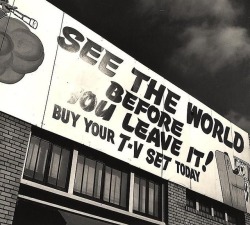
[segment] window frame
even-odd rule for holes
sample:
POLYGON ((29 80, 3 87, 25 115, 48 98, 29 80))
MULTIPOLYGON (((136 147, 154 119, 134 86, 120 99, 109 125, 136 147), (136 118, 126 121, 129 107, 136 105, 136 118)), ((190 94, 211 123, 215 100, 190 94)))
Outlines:
MULTIPOLYGON (((103 204, 109 205, 120 209, 127 210, 128 210, 129 206, 129 197, 130 183, 130 179, 131 173, 129 169, 128 171, 124 170, 118 169, 118 167, 111 163, 105 163, 105 160, 101 160, 97 157, 91 156, 87 154, 82 153, 79 151, 78 150, 77 163, 78 161, 79 156, 83 156, 85 161, 87 157, 87 159, 94 160, 96 165, 98 164, 96 163, 101 163, 103 166, 102 171, 102 175, 100 193, 100 198, 94 197, 92 194, 92 196, 79 192, 75 191, 74 187, 73 188, 73 194, 77 196, 92 200, 99 202, 103 204), (111 172, 113 169, 117 170, 123 174, 123 173, 127 174, 126 196, 125 198, 126 200, 126 205, 124 206, 121 205, 121 194, 122 192, 120 191, 120 200, 119 204, 116 204, 109 201, 105 201, 104 198, 104 193, 105 177, 106 167, 107 167, 111 168, 111 172)), ((94 179, 94 184, 93 188, 94 188, 96 180, 94 179)), ((74 182, 74 186, 75 186, 75 181, 76 177, 75 176, 74 182)), ((95 168, 95 173, 94 177, 95 177, 96 173, 96 169, 95 168)), ((120 190, 121 190, 122 186, 121 184, 120 186, 120 190)), ((111 189, 111 187, 109 191, 110 193, 111 189)))
MULTIPOLYGON (((27 147, 26 156, 22 178, 25 180, 30 181, 43 186, 44 189, 49 190, 51 188, 60 191, 66 192, 66 194, 82 198, 93 200, 95 202, 116 208, 122 210, 127 211, 133 214, 137 214, 143 217, 159 221, 163 221, 166 219, 161 216, 165 215, 163 211, 166 199, 164 201, 163 197, 167 197, 162 192, 164 189, 163 185, 165 185, 166 181, 165 182, 160 178, 148 172, 135 167, 127 163, 114 158, 113 157, 102 152, 96 151, 89 147, 75 142, 66 138, 60 136, 56 134, 41 129, 33 126, 31 130, 29 143, 27 147), (109 202, 103 200, 103 197, 99 199, 86 195, 74 191, 75 176, 77 163, 79 155, 83 155, 83 156, 101 163, 103 164, 103 167, 107 166, 111 168, 120 171, 121 173, 125 173, 127 177, 126 181, 126 195, 124 199, 126 198, 126 207, 109 202), (134 176, 141 177, 147 180, 148 179, 153 183, 159 186, 156 188, 154 186, 154 194, 157 188, 158 190, 158 216, 154 216, 149 214, 137 212, 133 209, 133 196, 131 200, 131 196, 133 195, 134 180, 134 176), (46 158, 46 163, 44 173, 46 177, 41 181, 34 179, 33 180, 34 174, 31 178, 25 175, 25 166, 27 161, 29 149, 32 137, 36 137, 39 138, 39 141, 43 140, 49 143, 48 152, 50 159, 46 158), (65 188, 57 187, 48 183, 48 173, 52 155, 51 152, 54 145, 67 149, 70 153, 68 163, 69 163, 67 171, 66 182, 65 188), (47 186, 49 189, 46 189, 47 186)), ((104 179, 102 179, 102 188, 104 184, 104 179)), ((104 177, 105 171, 103 169, 102 173, 104 177)), ((122 186, 122 180, 121 182, 121 188, 122 186)), ((103 192, 100 193, 103 195, 103 192)), ((120 199, 121 202, 121 196, 120 199)))
POLYGON ((209 215, 212 215, 212 204, 210 199, 202 196, 200 196, 198 197, 199 205, 199 211, 205 213, 209 215), (205 207, 205 211, 204 209, 205 207), (208 212, 207 210, 208 208, 208 212))
MULTIPOLYGON (((72 164, 73 150, 63 145, 59 145, 55 142, 51 142, 51 140, 46 139, 42 136, 35 134, 31 134, 30 141, 27 150, 27 156, 28 156, 30 148, 32 137, 38 138, 39 140, 39 149, 40 147, 41 140, 42 141, 48 142, 48 148, 47 155, 45 159, 45 163, 44 174, 43 180, 41 180, 35 179, 35 172, 37 164, 37 162, 38 154, 36 157, 36 161, 34 171, 34 173, 32 177, 25 175, 26 166, 27 160, 27 158, 26 158, 24 166, 23 178, 40 184, 66 192, 68 191, 69 185, 70 175, 72 164), (65 149, 69 151, 68 166, 66 174, 65 183, 65 187, 61 187, 56 185, 54 185, 48 182, 50 166, 52 158, 53 146, 57 146, 57 147, 61 148, 60 159, 58 170, 60 169, 62 151, 65 149)), ((57 175, 57 180, 58 182, 58 177, 59 173, 57 175)))
POLYGON ((186 210, 192 212, 200 214, 198 215, 207 216, 211 216, 210 218, 216 221, 221 220, 231 224, 242 224, 242 220, 245 217, 240 214, 244 212, 237 209, 227 205, 223 204, 223 203, 205 196, 193 191, 189 189, 186 189, 186 210), (196 200, 196 208, 192 208, 188 203, 188 199, 190 199, 191 198, 196 200), (201 210, 201 205, 209 205, 210 210, 211 214, 203 210, 201 210), (222 214, 223 218, 220 216, 217 214, 222 214), (189 209, 195 209, 190 211, 189 209))
POLYGON ((188 189, 186 189, 186 206, 191 208, 193 209, 197 209, 197 197, 196 193, 191 191, 188 189), (194 203, 193 207, 190 203, 191 202, 193 201, 194 203))
MULTIPOLYGON (((155 179, 148 179, 147 176, 143 175, 141 177, 141 174, 135 172, 134 175, 134 185, 135 183, 135 179, 137 178, 145 180, 146 182, 145 207, 145 212, 142 212, 134 209, 134 192, 133 195, 133 202, 132 211, 133 213, 147 217, 158 220, 162 220, 162 213, 163 203, 162 186, 162 182, 159 181, 161 180, 155 179), (149 202, 149 184, 150 182, 154 184, 154 188, 156 184, 157 186, 158 184, 158 216, 153 215, 149 214, 149 208, 148 210, 149 202)), ((139 195, 138 202, 140 202, 140 184, 139 187, 139 195)), ((135 189, 133 187, 133 193, 135 189)), ((149 176, 152 177, 152 175, 149 176)), ((155 191, 155 188, 154 189, 155 191)), ((140 208, 140 205, 139 206, 140 208)))
POLYGON ((225 220, 226 218, 226 211, 227 211, 225 207, 226 206, 224 206, 221 204, 217 202, 212 204, 213 210, 213 216, 219 219, 225 220), (224 216, 220 217, 220 215, 221 214, 224 216))

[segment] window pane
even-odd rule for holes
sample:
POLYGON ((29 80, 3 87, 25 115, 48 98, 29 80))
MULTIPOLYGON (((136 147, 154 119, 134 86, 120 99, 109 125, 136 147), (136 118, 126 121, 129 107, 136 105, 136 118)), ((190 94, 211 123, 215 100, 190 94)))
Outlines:
POLYGON ((134 202, 133 207, 134 211, 137 211, 141 213, 144 213, 153 217, 155 217, 159 218, 161 214, 161 202, 160 195, 161 189, 160 185, 148 180, 137 177, 135 177, 134 184, 134 194, 133 198, 134 202))
POLYGON ((227 210, 228 220, 228 222, 232 223, 236 223, 237 221, 237 217, 239 217, 239 215, 237 215, 236 211, 232 210, 228 209, 230 210, 227 210))
POLYGON ((149 194, 148 199, 148 212, 150 215, 154 215, 154 183, 150 182, 149 183, 149 187, 148 196, 149 194))
POLYGON ((83 173, 84 161, 84 157, 80 155, 78 157, 77 163, 76 174, 75 178, 74 191, 79 192, 80 194, 81 190, 82 183, 83 173))
POLYGON ((208 199, 204 198, 202 198, 199 200, 199 204, 200 208, 199 206, 200 211, 204 212, 208 214, 211 214, 211 205, 208 199))
POLYGON ((223 210, 223 206, 222 209, 216 208, 214 208, 214 216, 221 219, 225 219, 225 212, 223 210))
POLYGON ((41 140, 40 143, 38 155, 36 165, 35 177, 33 177, 37 180, 43 181, 44 177, 44 174, 46 162, 49 147, 49 143, 47 141, 41 140))
POLYGON ((140 197, 139 192, 139 185, 140 179, 137 177, 135 177, 134 180, 134 185, 133 200, 133 208, 135 211, 139 211, 139 195, 140 197))
POLYGON ((55 145, 54 144, 52 151, 52 153, 50 167, 48 179, 48 183, 54 185, 56 185, 57 177, 59 168, 61 152, 61 148, 55 145))
POLYGON ((102 176, 103 168, 103 164, 98 162, 96 166, 95 184, 94 189, 94 197, 99 198, 100 198, 101 190, 102 176))
POLYGON ((121 190, 121 200, 120 204, 121 206, 126 207, 127 203, 127 187, 128 175, 126 173, 122 173, 122 177, 121 190))
POLYGON ((139 205, 140 205, 139 211, 145 213, 146 199, 146 180, 142 179, 140 179, 140 197, 139 201, 140 201, 139 205))
POLYGON ((159 215, 159 185, 155 184, 155 190, 154 205, 154 216, 158 217, 159 215))
POLYGON ((86 158, 85 161, 84 171, 83 178, 82 189, 82 193, 91 196, 93 196, 94 182, 95 172, 95 168, 96 162, 93 160, 86 158))
POLYGON ((70 153, 67 149, 63 149, 62 151, 60 165, 58 177, 57 184, 58 188, 59 187, 65 188, 66 184, 66 180, 68 171, 69 159, 70 153))
POLYGON ((30 141, 30 143, 27 158, 26 162, 24 175, 29 177, 33 178, 34 173, 35 169, 36 159, 37 159, 38 151, 39 146, 40 138, 35 137, 33 136, 30 141))
POLYGON ((105 178, 104 189, 104 193, 103 200, 105 201, 109 201, 110 194, 110 190, 111 176, 111 169, 110 167, 106 167, 105 170, 105 178))
POLYGON ((115 169, 112 169, 111 185, 110 198, 110 203, 113 203, 119 205, 120 199, 120 195, 121 179, 121 172, 115 169))

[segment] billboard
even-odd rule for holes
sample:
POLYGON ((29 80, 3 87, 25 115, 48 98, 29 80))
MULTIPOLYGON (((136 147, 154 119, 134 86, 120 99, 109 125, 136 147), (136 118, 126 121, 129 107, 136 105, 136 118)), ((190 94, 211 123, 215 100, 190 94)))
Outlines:
POLYGON ((0 56, 2 72, 0 76, 1 93, 4 97, 1 101, 1 110, 35 125, 78 142, 105 153, 158 176, 176 183, 241 210, 250 212, 249 195, 249 165, 250 159, 248 134, 194 98, 134 59, 83 25, 44 0, 38 0, 34 3, 23 0, 16 0, 11 16, 4 16, 0 21, 2 27, 7 27, 7 39, 2 35, 4 49, 0 56), (21 9, 30 17, 15 16, 17 10, 21 9))

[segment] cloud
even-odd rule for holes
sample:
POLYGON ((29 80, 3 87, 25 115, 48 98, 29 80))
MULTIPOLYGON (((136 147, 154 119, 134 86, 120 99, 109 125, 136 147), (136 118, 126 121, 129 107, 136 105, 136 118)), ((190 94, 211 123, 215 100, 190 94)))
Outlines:
POLYGON ((232 68, 231 71, 235 70, 236 66, 241 67, 243 63, 250 60, 250 40, 247 29, 239 25, 238 19, 243 13, 242 7, 238 5, 233 5, 230 0, 168 0, 169 14, 170 18, 180 22, 182 21, 182 27, 176 36, 180 44, 178 48, 173 53, 171 58, 165 59, 183 76, 191 76, 195 77, 200 76, 214 76, 223 75, 224 69, 232 68))
MULTIPOLYGON (((161 57, 155 57, 154 64, 164 77, 192 95, 240 127, 250 132, 250 115, 248 118, 250 107, 249 99, 250 95, 250 44, 249 29, 246 25, 248 18, 248 11, 244 8, 247 0, 234 1, 232 0, 159 0, 138 0, 137 14, 143 18, 151 12, 153 18, 158 16, 159 20, 157 26, 159 29, 155 35, 159 41, 152 42, 153 38, 150 40, 157 51, 161 57), (164 8, 165 12, 160 14, 158 10, 164 8), (158 36, 165 37, 160 39, 158 36)), ((149 21, 144 19, 145 29, 149 33, 148 25, 149 21)))
POLYGON ((243 116, 235 111, 231 110, 231 112, 230 110, 226 116, 225 114, 225 118, 226 118, 230 121, 235 124, 239 127, 240 127, 244 130, 249 132, 250 130, 250 117, 243 116))
POLYGON ((232 21, 240 14, 242 10, 239 6, 234 6, 228 1, 230 0, 167 0, 168 10, 168 12, 171 18, 175 20, 188 20, 196 18, 206 18, 208 17, 215 18, 221 21, 232 21))
MULTIPOLYGON (((189 27, 181 34, 181 38, 185 44, 179 49, 175 53, 172 60, 178 64, 182 69, 184 71, 192 70, 196 68, 201 68, 206 71, 212 75, 216 75, 216 72, 228 66, 234 66, 240 64, 246 60, 250 60, 250 40, 247 33, 247 29, 240 27, 229 26, 217 27, 201 26, 195 27, 189 27)), ((205 73, 196 74, 196 75, 201 75, 205 73)))

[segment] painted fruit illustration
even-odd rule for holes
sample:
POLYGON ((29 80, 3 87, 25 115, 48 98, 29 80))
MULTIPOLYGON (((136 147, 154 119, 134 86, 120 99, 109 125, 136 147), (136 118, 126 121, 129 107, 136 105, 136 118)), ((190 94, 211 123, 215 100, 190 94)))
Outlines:
POLYGON ((36 71, 43 61, 44 57, 44 50, 43 45, 39 38, 33 33, 30 30, 23 22, 15 18, 5 17, 0 20, 0 82, 8 84, 13 84, 19 81, 28 73, 36 71))

